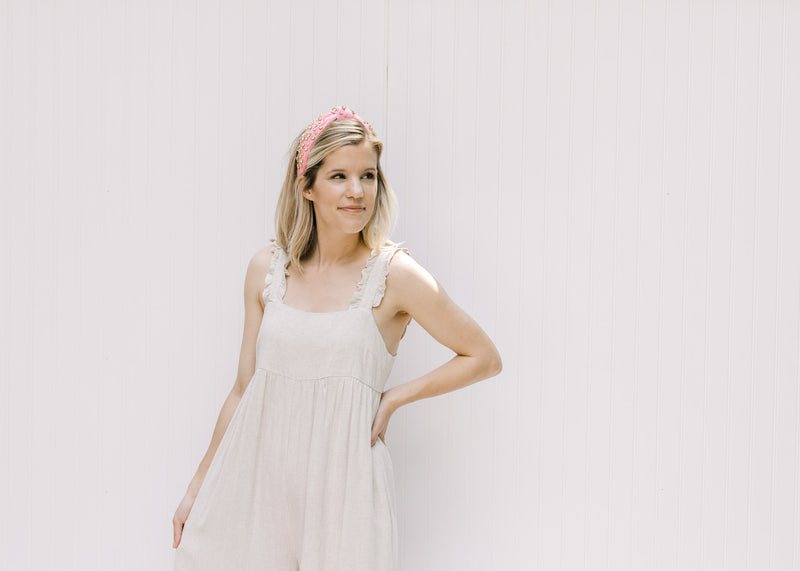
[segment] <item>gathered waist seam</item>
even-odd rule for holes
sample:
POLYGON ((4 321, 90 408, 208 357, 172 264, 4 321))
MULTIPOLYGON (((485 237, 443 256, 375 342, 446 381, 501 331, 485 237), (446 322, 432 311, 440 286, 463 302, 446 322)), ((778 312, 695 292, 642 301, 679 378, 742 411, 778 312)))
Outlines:
POLYGON ((274 370, 261 366, 256 368, 256 370, 261 370, 270 373, 288 378, 294 381, 314 381, 330 379, 350 379, 355 380, 369 388, 378 394, 382 394, 382 392, 372 386, 365 380, 353 375, 328 375, 320 377, 300 377, 274 370))

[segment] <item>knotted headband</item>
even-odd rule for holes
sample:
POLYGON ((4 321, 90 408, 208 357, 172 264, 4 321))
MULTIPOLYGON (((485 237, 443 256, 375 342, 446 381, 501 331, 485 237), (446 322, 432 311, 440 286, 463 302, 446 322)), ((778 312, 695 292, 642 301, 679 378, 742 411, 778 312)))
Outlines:
POLYGON ((338 119, 345 118, 354 118, 360 121, 369 132, 375 133, 369 124, 350 109, 343 106, 339 106, 322 115, 309 125, 302 136, 298 147, 296 160, 297 164, 297 175, 298 177, 304 174, 309 153, 313 145, 317 138, 327 125, 338 119))

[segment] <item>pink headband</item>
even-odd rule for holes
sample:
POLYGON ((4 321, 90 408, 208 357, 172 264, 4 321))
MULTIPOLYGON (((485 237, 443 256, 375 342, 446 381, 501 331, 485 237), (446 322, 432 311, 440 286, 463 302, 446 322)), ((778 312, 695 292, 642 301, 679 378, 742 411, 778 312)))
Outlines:
POLYGON ((298 147, 296 160, 297 164, 297 177, 303 175, 306 169, 306 163, 311 149, 317 138, 327 125, 338 119, 345 118, 354 118, 359 120, 365 127, 370 132, 374 133, 370 125, 350 109, 342 106, 339 106, 322 115, 309 125, 302 136, 300 144, 298 147))

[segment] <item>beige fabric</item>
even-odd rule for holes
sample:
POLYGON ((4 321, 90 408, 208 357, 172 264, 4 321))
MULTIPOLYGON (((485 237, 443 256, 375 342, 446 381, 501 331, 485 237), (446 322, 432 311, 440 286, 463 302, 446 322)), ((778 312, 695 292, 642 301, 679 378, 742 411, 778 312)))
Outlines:
POLYGON ((256 370, 226 430, 188 518, 176 554, 174 571, 394 571, 397 567, 397 532, 394 475, 389 449, 380 438, 371 446, 371 426, 395 357, 389 353, 372 314, 384 294, 389 261, 399 247, 389 246, 373 251, 365 267, 348 310, 328 313, 306 312, 281 303, 286 287, 288 256, 273 240, 275 250, 262 294, 266 306, 257 341, 256 370))

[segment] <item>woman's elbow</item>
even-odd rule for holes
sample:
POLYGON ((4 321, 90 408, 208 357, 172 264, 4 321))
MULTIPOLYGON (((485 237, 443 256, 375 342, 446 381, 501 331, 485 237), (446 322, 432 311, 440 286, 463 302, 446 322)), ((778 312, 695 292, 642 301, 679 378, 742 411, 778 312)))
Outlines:
POLYGON ((502 371, 503 365, 501 357, 499 352, 495 352, 491 353, 487 359, 487 368, 489 377, 493 377, 499 375, 502 371))

